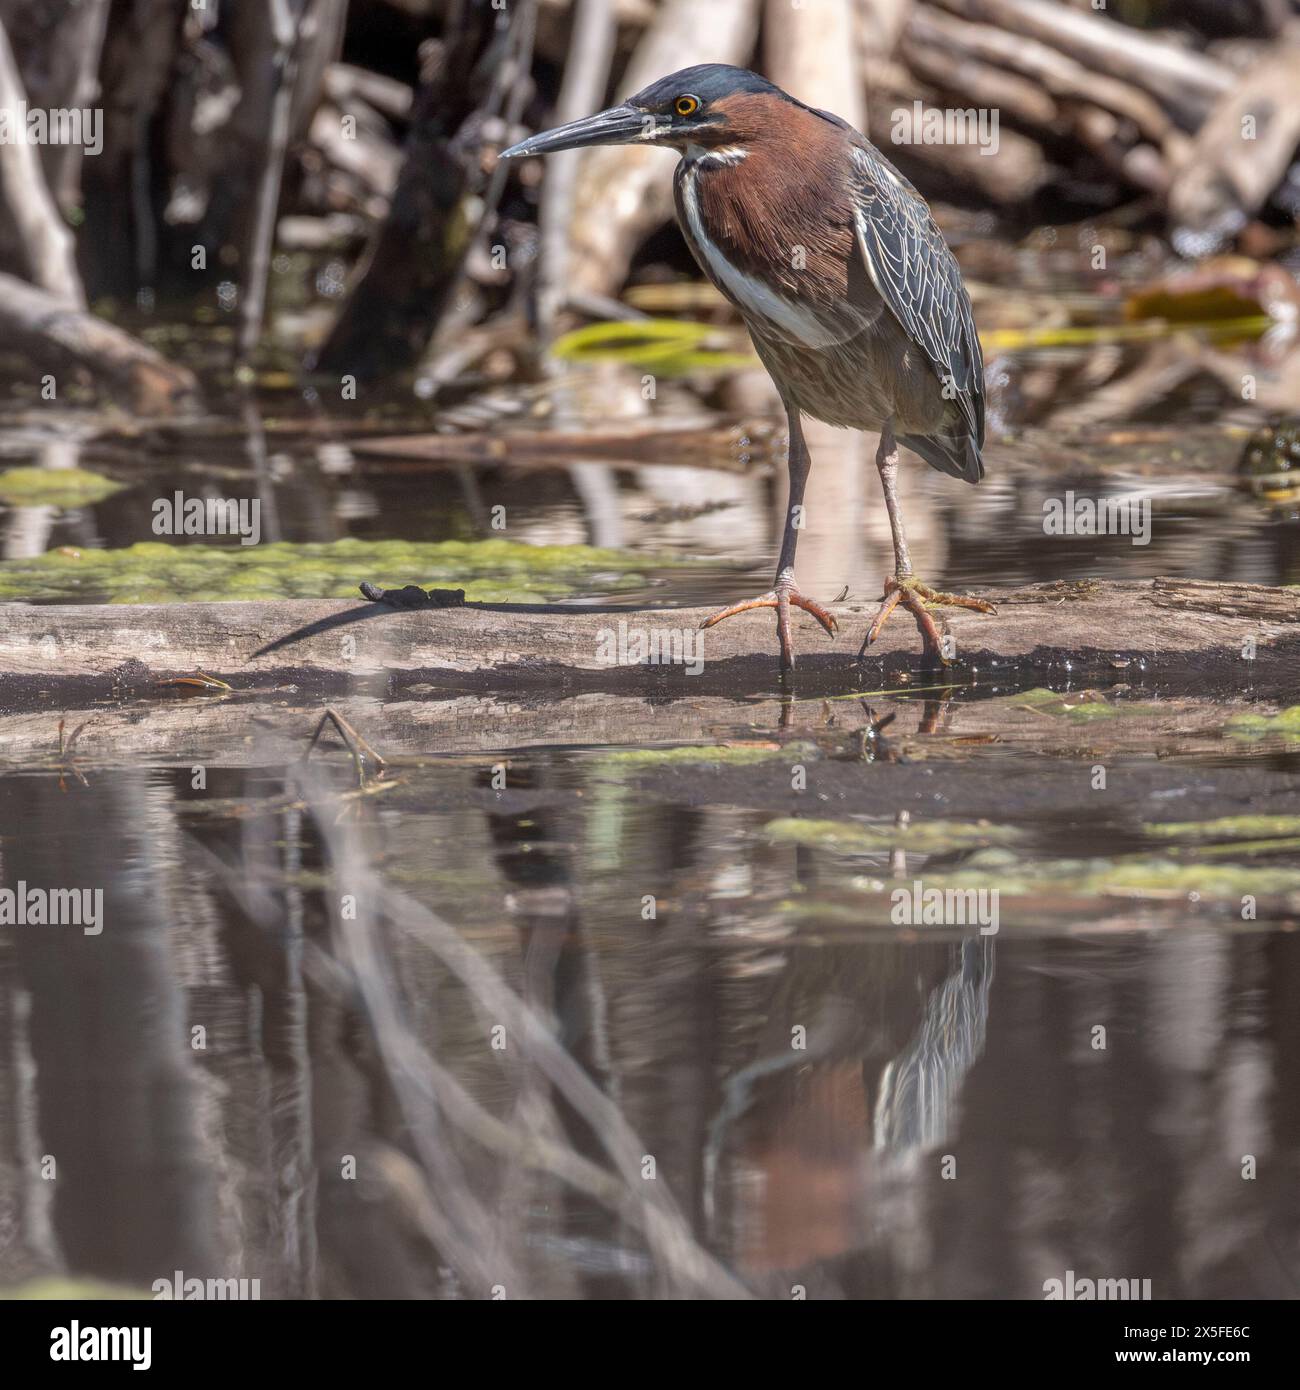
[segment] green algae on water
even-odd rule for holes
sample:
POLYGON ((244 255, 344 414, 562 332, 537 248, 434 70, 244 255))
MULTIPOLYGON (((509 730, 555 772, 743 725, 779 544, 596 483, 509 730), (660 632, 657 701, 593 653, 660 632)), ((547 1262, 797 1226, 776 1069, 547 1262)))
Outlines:
POLYGON ((0 600, 143 603, 301 598, 359 598, 357 586, 364 579, 383 587, 463 587, 469 602, 549 601, 584 594, 603 594, 644 586, 646 567, 673 563, 619 551, 580 546, 534 546, 505 540, 422 542, 348 539, 325 543, 209 546, 143 542, 118 550, 57 550, 35 558, 0 562, 0 600))
POLYGON ((1120 707, 1102 700, 1077 700, 1072 703, 1070 698, 1044 688, 1035 688, 1016 696, 1012 704, 1028 705, 1036 712, 1053 716, 1063 716, 1075 722, 1085 722, 1113 717, 1120 713, 1120 707))
POLYGON ((1226 728, 1229 738, 1252 740, 1279 734, 1288 739, 1300 739, 1300 704, 1283 709, 1277 715, 1241 714, 1229 719, 1226 728))
POLYGON ((1300 835, 1300 816, 1256 814, 1225 817, 1197 822, 1161 822, 1143 824, 1144 833, 1154 838, 1206 841, 1220 840, 1262 842, 1278 839, 1289 839, 1300 835))
POLYGON ((31 1279, 25 1283, 10 1287, 0 1293, 0 1300, 29 1301, 104 1300, 115 1301, 152 1299, 152 1291, 92 1279, 53 1275, 31 1279))
POLYGON ((916 820, 905 825, 797 818, 780 818, 767 823, 762 830, 765 837, 776 842, 790 843, 840 854, 879 852, 899 848, 916 853, 935 854, 1016 842, 1021 837, 1014 828, 1003 825, 937 820, 916 820))
POLYGON ((676 766, 697 766, 703 764, 734 766, 746 766, 778 759, 799 760, 817 756, 816 746, 803 741, 775 747, 759 744, 707 745, 688 745, 657 748, 641 748, 613 750, 599 754, 600 765, 618 769, 636 769, 651 770, 676 766))
POLYGON ((1180 862, 1157 855, 1129 854, 1115 858, 1027 860, 1005 849, 980 850, 954 871, 927 875, 927 886, 996 889, 1006 898, 1047 891, 1088 896, 1112 893, 1198 894, 1201 899, 1237 899, 1244 895, 1300 893, 1300 868, 1249 863, 1180 862))
MULTIPOLYGON (((1157 853, 1135 853, 1109 858, 1029 858, 1013 847, 995 844, 976 849, 955 866, 925 868, 925 887, 947 891, 997 891, 1005 904, 1020 899, 1114 897, 1148 898, 1153 901, 1181 898, 1238 905, 1243 897, 1300 895, 1300 868, 1287 863, 1262 863, 1252 857, 1292 850, 1293 838, 1271 840, 1237 839, 1216 846, 1186 846, 1193 859, 1157 853)), ((934 853, 961 845, 911 843, 907 836, 916 826, 898 832, 888 827, 859 827, 870 833, 853 840, 846 832, 858 828, 852 822, 775 822, 764 828, 767 835, 786 824, 833 828, 835 840, 818 840, 816 830, 804 832, 803 842, 845 853, 858 850, 898 848, 934 853)), ((797 916, 818 919, 836 910, 835 902, 802 901, 790 909, 797 916)), ((850 879, 851 886, 869 898, 880 895, 883 875, 850 879)), ((1273 821, 1285 829, 1290 817, 1231 818, 1232 822, 1273 821)), ((945 822, 932 822, 937 838, 945 830, 945 822)), ((1243 834, 1261 827, 1236 826, 1243 834)))
POLYGON ((0 502, 14 506, 50 506, 68 508, 90 505, 106 498, 121 490, 126 485, 91 471, 79 469, 52 469, 21 467, 0 472, 0 502))

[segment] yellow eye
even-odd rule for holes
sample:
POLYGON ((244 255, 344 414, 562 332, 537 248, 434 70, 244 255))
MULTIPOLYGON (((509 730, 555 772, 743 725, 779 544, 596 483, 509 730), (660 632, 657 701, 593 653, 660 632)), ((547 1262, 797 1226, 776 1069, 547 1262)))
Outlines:
POLYGON ((674 109, 679 116, 687 117, 693 114, 700 108, 699 98, 689 95, 678 96, 674 104, 674 109))

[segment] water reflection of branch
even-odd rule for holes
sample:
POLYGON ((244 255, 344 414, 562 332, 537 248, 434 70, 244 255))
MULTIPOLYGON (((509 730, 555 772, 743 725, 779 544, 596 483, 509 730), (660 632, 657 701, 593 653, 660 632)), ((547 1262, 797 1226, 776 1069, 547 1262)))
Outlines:
MULTIPOLYGON (((433 1066, 425 1101, 444 1108, 486 1147, 514 1160, 544 1169, 601 1202, 641 1231, 655 1257, 659 1272, 671 1287, 706 1295, 737 1296, 744 1290, 696 1243, 673 1199, 664 1192, 661 1182, 646 1183, 640 1169, 646 1149, 612 1101, 599 1090, 552 1035, 543 1020, 506 985, 494 968, 451 927, 417 902, 370 876, 370 886, 377 894, 381 916, 420 940, 456 976, 493 1020, 503 1024, 564 1099, 601 1139, 618 1173, 614 1175, 536 1132, 519 1135, 486 1113, 441 1069, 433 1066)), ((378 962, 360 922, 346 924, 352 948, 361 953, 353 962, 359 973, 378 962)), ((393 1007, 392 995, 374 999, 382 1012, 393 1007)), ((408 1030, 404 1042, 408 1056, 414 1041, 408 1030)), ((429 1104, 421 1106, 427 1122, 429 1104)))
MULTIPOLYGON (((394 1150, 381 1163, 386 1179, 438 1254, 477 1292, 503 1284, 513 1298, 528 1289, 528 1277, 515 1254, 522 1242, 522 1230, 502 1228, 510 1213, 483 1195, 482 1170, 466 1159, 464 1140, 503 1163, 506 1178, 520 1168, 548 1176, 595 1200, 640 1233, 652 1258, 660 1292, 671 1296, 738 1297, 745 1289, 697 1243, 662 1179, 646 1182, 641 1169, 647 1149, 621 1113, 554 1036, 547 1020, 506 984, 494 966, 455 929, 417 901, 384 882, 370 866, 360 834, 332 816, 324 781, 302 774, 297 790, 324 845, 338 892, 324 895, 330 906, 332 949, 319 955, 312 975, 360 1004, 412 1146, 415 1165, 394 1150), (504 1122, 485 1107, 431 1051, 416 1032, 383 934, 387 928, 427 951, 463 986, 480 1017, 506 1029, 511 1055, 523 1057, 598 1138, 612 1163, 608 1167, 584 1157, 565 1138, 556 1103, 540 1088, 504 1122), (341 893, 357 904, 355 920, 342 916, 341 893)), ((226 866, 225 873, 249 907, 256 905, 247 871, 226 866)), ((273 925, 264 910, 256 918, 273 925)))
POLYGON ((264 514, 262 525, 262 537, 269 542, 276 542, 282 539, 273 477, 268 457, 265 433, 261 413, 251 393, 246 393, 242 402, 241 411, 246 433, 246 449, 256 483, 264 514))

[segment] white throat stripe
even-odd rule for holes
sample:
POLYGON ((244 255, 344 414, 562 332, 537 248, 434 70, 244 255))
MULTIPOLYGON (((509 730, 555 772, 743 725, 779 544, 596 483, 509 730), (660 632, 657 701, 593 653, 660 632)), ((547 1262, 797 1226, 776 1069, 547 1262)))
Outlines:
POLYGON ((788 299, 759 279, 733 265, 706 232, 699 208, 696 182, 699 160, 687 165, 681 184, 683 204, 690 232, 716 279, 745 315, 766 320, 778 327, 791 339, 812 348, 826 348, 843 341, 844 334, 836 326, 826 323, 814 312, 788 299))

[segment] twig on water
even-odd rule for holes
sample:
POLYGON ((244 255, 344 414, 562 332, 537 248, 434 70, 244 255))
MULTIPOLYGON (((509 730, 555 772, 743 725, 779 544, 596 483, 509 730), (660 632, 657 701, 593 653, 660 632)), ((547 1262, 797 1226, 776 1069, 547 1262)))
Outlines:
POLYGON ((387 765, 384 760, 346 719, 331 707, 327 707, 319 721, 302 760, 306 764, 317 744, 327 723, 331 723, 343 739, 352 757, 360 789, 365 787, 364 760, 368 758, 375 766, 379 775, 383 774, 387 765))

